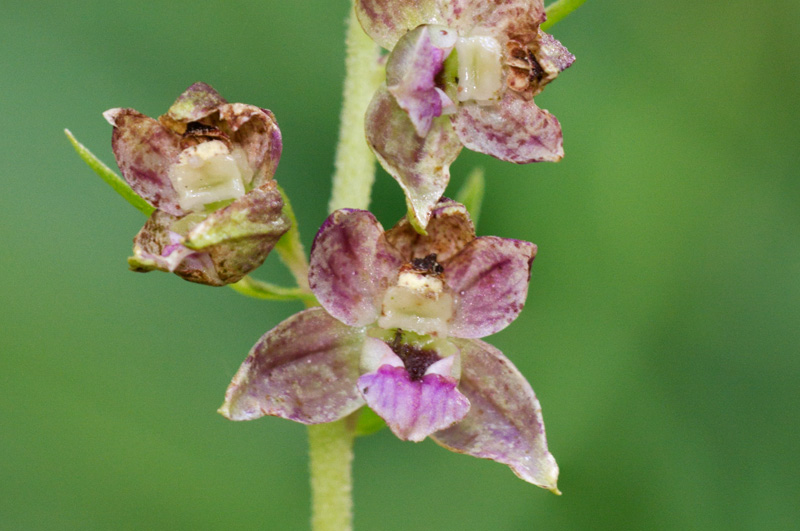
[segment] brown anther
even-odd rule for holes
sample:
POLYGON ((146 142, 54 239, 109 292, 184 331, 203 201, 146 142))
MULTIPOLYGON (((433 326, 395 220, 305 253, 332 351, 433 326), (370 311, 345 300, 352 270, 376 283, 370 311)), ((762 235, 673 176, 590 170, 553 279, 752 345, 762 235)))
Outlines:
POLYGON ((437 256, 434 252, 423 258, 414 258, 411 262, 411 266, 415 271, 423 273, 427 275, 440 275, 444 272, 444 268, 436 260, 437 256))

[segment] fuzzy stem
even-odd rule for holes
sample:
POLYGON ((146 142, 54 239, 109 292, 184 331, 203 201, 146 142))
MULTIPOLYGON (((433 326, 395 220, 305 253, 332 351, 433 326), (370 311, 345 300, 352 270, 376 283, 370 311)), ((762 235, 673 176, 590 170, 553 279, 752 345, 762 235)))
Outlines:
POLYGON ((354 428, 348 417, 331 423, 308 426, 310 454, 310 464, 312 499, 312 530, 317 531, 348 531, 352 529, 352 487, 351 466, 353 455, 354 428))
POLYGON ((346 75, 344 83, 343 100, 340 122, 339 143, 337 147, 333 180, 332 194, 329 205, 329 212, 342 208, 368 209, 375 172, 375 158, 365 140, 364 119, 367 107, 374 93, 383 79, 383 67, 380 63, 380 49, 363 31, 352 8, 348 24, 346 42, 346 75))
MULTIPOLYGON (((340 127, 329 212, 346 207, 364 209, 368 208, 375 174, 375 158, 365 140, 364 119, 368 105, 383 76, 383 68, 380 62, 380 49, 363 31, 357 19, 353 0, 347 27, 345 73, 340 127)), ((317 531, 352 531, 352 474, 351 470, 355 425, 350 417, 335 422, 308 426, 312 501, 312 530, 317 531)))

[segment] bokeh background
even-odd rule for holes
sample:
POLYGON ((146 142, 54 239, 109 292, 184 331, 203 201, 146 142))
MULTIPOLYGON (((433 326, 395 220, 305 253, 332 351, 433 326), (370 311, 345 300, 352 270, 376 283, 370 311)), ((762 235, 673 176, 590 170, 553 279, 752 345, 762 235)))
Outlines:
MULTIPOLYGON (((465 151, 453 167, 452 192, 475 165, 485 168, 489 186, 478 232, 535 241, 539 246, 526 312, 506 330, 490 338, 529 377, 543 405, 550 446, 561 467, 561 498, 526 484, 501 465, 449 453, 432 443, 401 443, 387 431, 357 441, 354 471, 357 530, 698 529, 791 529, 798 522, 798 408, 800 400, 800 292, 799 5, 795 0, 708 2, 589 2, 552 30, 579 58, 536 102, 555 113, 563 125, 567 155, 561 164, 514 166, 465 151)), ((305 428, 276 418, 233 424, 215 413, 227 384, 254 341, 300 305, 249 300, 226 288, 206 288, 158 272, 144 275, 127 272, 126 259, 143 218, 84 166, 62 135, 66 126, 110 164, 110 128, 100 115, 108 107, 129 106, 156 117, 193 81, 206 80, 228 99, 272 108, 284 133, 285 147, 277 177, 294 202, 307 246, 326 215, 342 81, 346 0, 115 2, 15 2, 4 6, 0 24, 2 150, 0 389, 0 529, 307 529, 308 499, 305 428)), ((372 208, 387 227, 404 213, 400 188, 384 174, 378 176, 372 208)), ((255 276, 284 283, 290 279, 273 256, 255 276)))

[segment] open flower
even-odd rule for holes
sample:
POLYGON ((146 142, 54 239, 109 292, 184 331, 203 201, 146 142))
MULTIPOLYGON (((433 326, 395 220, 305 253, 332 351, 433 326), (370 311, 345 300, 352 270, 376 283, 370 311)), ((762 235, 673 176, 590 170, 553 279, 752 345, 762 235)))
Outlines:
POLYGON ((113 127, 112 148, 120 170, 131 188, 156 209, 134 240, 134 255, 128 260, 132 270, 145 272, 156 269, 175 273, 186 280, 211 285, 222 285, 235 282, 260 265, 280 238, 290 227, 289 220, 282 214, 283 200, 272 177, 279 161, 282 146, 280 132, 272 112, 255 106, 227 102, 211 87, 203 83, 195 83, 182 94, 164 115, 155 120, 132 109, 118 108, 107 110, 103 115, 113 127))
POLYGON ((524 305, 536 245, 527 242, 489 236, 476 238, 471 220, 462 204, 442 199, 433 212, 426 236, 417 234, 406 218, 386 233, 371 213, 359 210, 334 211, 319 230, 311 251, 309 284, 323 308, 312 308, 294 315, 264 335, 253 348, 229 386, 220 413, 233 420, 250 420, 269 414, 308 424, 331 422, 351 414, 366 403, 382 418, 399 438, 418 442, 429 436, 447 449, 507 464, 522 479, 555 491, 558 467, 548 451, 539 403, 526 380, 500 351, 477 338, 498 332, 515 319, 524 305))
POLYGON ((574 56, 554 38, 538 29, 546 17, 542 0, 357 0, 356 7, 358 18, 367 34, 391 52, 386 64, 386 82, 375 94, 366 114, 366 131, 368 142, 383 166, 399 183, 405 192, 410 210, 419 226, 424 227, 431 211, 447 186, 450 165, 463 147, 515 163, 561 160, 563 156, 561 127, 556 118, 535 104, 532 98, 574 61, 574 56))

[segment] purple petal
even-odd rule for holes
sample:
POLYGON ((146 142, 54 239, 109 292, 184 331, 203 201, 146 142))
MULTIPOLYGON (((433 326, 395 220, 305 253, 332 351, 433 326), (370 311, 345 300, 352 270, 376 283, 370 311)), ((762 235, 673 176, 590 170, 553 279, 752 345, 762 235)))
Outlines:
POLYGON ((125 179, 135 192, 155 207, 178 216, 185 214, 178 204, 178 197, 168 177, 169 167, 176 162, 181 151, 180 136, 170 130, 157 121, 131 109, 114 108, 105 112, 104 116, 109 123, 114 126, 112 137, 112 148, 118 165, 125 179))
POLYGON ((201 82, 197 82, 192 85, 181 94, 172 105, 167 112, 167 116, 173 120, 186 123, 200 120, 215 111, 219 107, 227 102, 218 92, 208 85, 201 82))
POLYGON ((462 104, 453 119, 453 124, 458 137, 468 149, 493 156, 501 160, 517 163, 525 163, 560 160, 564 155, 561 127, 557 119, 547 111, 537 107, 533 101, 529 101, 510 90, 506 90, 504 98, 498 104, 488 105, 481 105, 475 102, 466 102, 462 104))
POLYGON ((436 23, 437 0, 357 0, 355 7, 357 16, 364 31, 377 43, 390 51, 399 39, 407 32, 422 24, 429 23, 436 23))
POLYGON ((454 132, 449 120, 443 118, 435 119, 426 137, 419 137, 414 126, 407 113, 400 108, 395 99, 384 86, 378 89, 368 108, 366 116, 366 130, 367 140, 384 169, 396 179, 404 191, 409 205, 419 225, 423 227, 427 224, 431 211, 447 186, 450 177, 449 166, 456 158, 461 149, 461 142, 454 132))
POLYGON ((400 39, 389 57, 386 68, 386 83, 389 91, 396 99, 399 106, 407 112, 419 136, 424 137, 430 129, 434 117, 441 116, 443 108, 454 104, 441 90, 436 89, 434 78, 442 69, 444 60, 451 50, 456 40, 455 33, 443 28, 434 29, 428 26, 420 26, 400 39), (433 31, 437 32, 440 40, 448 39, 449 48, 445 49, 435 46, 429 33, 433 31))
POLYGON ((294 315, 263 336, 254 346, 230 384, 219 412, 230 420, 251 420, 266 415, 272 415, 307 424, 331 422, 347 416, 363 405, 364 401, 356 388, 359 371, 359 358, 364 336, 363 329, 348 327, 327 314, 322 308, 313 308, 294 315))
POLYGON ((238 281, 251 271, 260 266, 283 234, 288 231, 291 225, 289 220, 282 212, 283 202, 275 181, 270 180, 224 208, 215 211, 188 233, 185 244, 189 248, 207 252, 215 265, 217 274, 221 281, 226 284, 238 281))
POLYGON ((557 74, 569 67, 575 60, 575 56, 569 52, 567 48, 551 35, 543 32, 539 30, 539 45, 536 54, 537 60, 542 67, 547 73, 552 75, 551 79, 556 77, 557 74))
POLYGON ((466 36, 471 33, 476 34, 491 35, 497 38, 512 38, 526 42, 531 42, 536 35, 538 27, 545 19, 545 10, 542 0, 447 0, 440 3, 439 23, 457 30, 461 36, 466 36))
POLYGON ((459 388, 471 403, 470 411, 462 421, 450 428, 433 434, 432 438, 439 444, 453 451, 496 461, 508 465, 517 476, 528 482, 557 492, 558 465, 548 450, 540 405, 531 387, 524 377, 500 351, 490 345, 478 340, 454 340, 461 350, 462 370, 459 388))
POLYGON ((405 368, 382 365, 377 372, 365 374, 358 379, 358 387, 370 407, 385 420, 395 435, 401 439, 419 442, 432 433, 450 426, 463 418, 470 409, 470 403, 456 388, 457 382, 455 378, 438 374, 427 374, 420 380, 411 380, 405 368))
POLYGON ((398 270, 404 261, 387 242, 380 224, 370 212, 358 210, 338 210, 329 216, 316 235, 311 251, 309 273, 309 285, 320 303, 331 315, 349 325, 362 326, 375 322, 380 315, 382 302, 385 291, 395 281, 398 270))
POLYGON ((524 305, 527 294, 531 265, 537 250, 536 245, 524 241, 488 236, 475 239, 443 266, 447 286, 455 298, 454 313, 450 323, 449 334, 454 337, 477 338, 495 333, 504 328, 518 316, 524 305))
POLYGON ((174 273, 188 281, 209 285, 219 286, 225 284, 217 274, 216 268, 209 254, 205 252, 196 252, 183 245, 184 238, 170 229, 179 218, 161 210, 156 210, 151 216, 134 239, 134 255, 127 260, 132 271, 145 272, 156 270, 174 273))
POLYGON ((260 186, 273 177, 280 159, 282 144, 281 134, 274 115, 271 111, 247 104, 236 103, 219 106, 220 126, 229 136, 233 144, 239 146, 244 150, 254 174, 251 185, 255 187, 260 186))
POLYGON ((436 254, 438 263, 444 262, 457 253, 476 237, 474 226, 465 207, 459 203, 443 197, 436 205, 432 213, 426 229, 427 235, 420 235, 405 217, 394 227, 386 233, 387 240, 396 248, 408 262, 413 258, 423 258, 431 254, 436 254))

